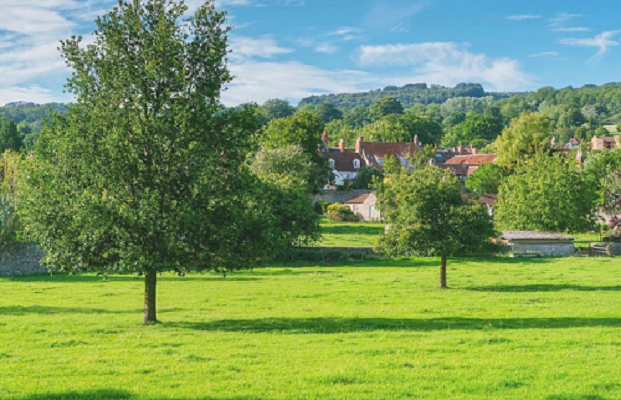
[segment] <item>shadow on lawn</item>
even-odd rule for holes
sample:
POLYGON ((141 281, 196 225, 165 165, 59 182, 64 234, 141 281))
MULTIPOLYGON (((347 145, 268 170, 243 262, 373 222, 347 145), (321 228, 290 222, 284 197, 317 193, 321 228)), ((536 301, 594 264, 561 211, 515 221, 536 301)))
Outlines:
MULTIPOLYGON (((161 400, 164 398, 138 395, 124 390, 108 389, 103 389, 101 390, 94 390, 77 392, 75 391, 59 393, 41 394, 30 395, 25 397, 21 397, 15 400, 161 400)), ((216 398, 212 397, 180 398, 176 397, 175 400, 263 400, 257 397, 239 397, 216 398)), ((170 399, 170 397, 166 397, 166 399, 170 399)))
POLYGON ((621 285, 613 286, 587 286, 567 284, 531 284, 533 285, 511 286, 490 286, 466 288, 463 290, 482 292, 506 292, 510 293, 531 292, 548 292, 571 291, 583 291, 587 292, 606 291, 621 291, 621 285))
MULTIPOLYGON (((12 281, 19 282, 37 282, 60 283, 85 283, 132 282, 143 283, 145 277, 134 275, 115 275, 107 277, 94 275, 69 275, 61 274, 55 275, 39 274, 41 275, 23 276, 7 278, 12 281)), ((246 281, 259 281, 263 278, 248 276, 230 275, 225 278, 219 274, 188 273, 186 276, 158 276, 158 281, 165 282, 194 281, 222 281, 227 282, 246 281)), ((248 274, 253 275, 250 271, 248 274)))
POLYGON ((385 228, 382 226, 374 226, 366 225, 360 224, 362 225, 350 226, 327 225, 322 226, 322 234, 333 235, 353 235, 351 234, 360 235, 374 235, 378 236, 383 233, 385 228))
POLYGON ((282 332, 298 334, 303 333, 322 334, 379 331, 416 331, 421 332, 451 330, 517 329, 556 329, 598 327, 621 327, 621 318, 489 318, 467 318, 453 317, 451 318, 421 319, 358 318, 284 318, 262 319, 232 320, 219 320, 207 322, 184 323, 184 322, 163 324, 165 328, 180 328, 204 331, 216 331, 258 333, 282 332))

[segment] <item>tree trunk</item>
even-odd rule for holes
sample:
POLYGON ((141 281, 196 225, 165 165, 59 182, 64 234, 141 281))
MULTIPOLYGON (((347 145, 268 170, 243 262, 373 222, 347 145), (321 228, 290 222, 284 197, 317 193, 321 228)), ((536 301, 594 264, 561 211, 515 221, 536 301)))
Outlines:
POLYGON ((447 278, 446 274, 447 270, 447 256, 443 255, 441 257, 440 284, 440 289, 444 289, 448 288, 447 283, 447 278))
POLYGON ((148 325, 157 323, 156 314, 156 293, 157 273, 153 271, 150 271, 145 274, 145 284, 144 307, 144 315, 143 324, 148 325))

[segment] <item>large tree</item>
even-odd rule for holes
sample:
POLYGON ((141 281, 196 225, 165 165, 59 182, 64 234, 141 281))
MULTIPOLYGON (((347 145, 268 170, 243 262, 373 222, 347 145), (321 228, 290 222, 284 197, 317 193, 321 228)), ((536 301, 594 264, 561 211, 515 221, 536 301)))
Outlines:
POLYGON ((382 214, 390 225, 390 229, 381 239, 379 249, 382 254, 393 256, 403 255, 408 256, 439 256, 441 260, 440 287, 447 288, 447 258, 451 256, 462 256, 483 254, 493 249, 492 239, 496 234, 486 206, 478 200, 469 201, 462 196, 462 184, 449 171, 433 166, 422 166, 413 170, 401 170, 391 175, 389 179, 379 184, 376 193, 381 206, 382 214))
POLYGON ((225 13, 216 11, 213 0, 209 0, 197 10, 193 18, 183 19, 188 7, 169 0, 126 0, 98 20, 92 43, 84 44, 80 36, 62 42, 62 53, 73 73, 66 86, 76 99, 67 114, 56 116, 41 136, 20 180, 24 184, 19 208, 28 233, 46 252, 45 262, 51 269, 70 272, 97 271, 104 273, 138 272, 145 276, 144 324, 156 322, 156 290, 157 274, 164 271, 186 272, 192 269, 233 270, 250 266, 266 253, 260 230, 264 222, 256 192, 257 181, 245 167, 250 135, 256 128, 256 119, 252 113, 224 109, 219 100, 222 88, 231 78, 226 66, 228 28, 224 27, 225 13))
POLYGON ((477 169, 468 179, 465 184, 469 192, 481 194, 497 194, 501 183, 505 174, 505 170, 501 167, 494 164, 484 164, 477 169))
POLYGON ((511 121, 510 126, 504 130, 501 136, 496 139, 495 146, 497 153, 497 161, 499 165, 509 167, 514 167, 521 161, 540 154, 549 154, 551 151, 551 127, 547 118, 541 114, 533 113, 527 113, 511 121))
POLYGON ((287 100, 277 99, 270 99, 265 102, 259 109, 260 117, 261 115, 262 122, 266 123, 274 119, 286 118, 294 114, 296 110, 287 100))
POLYGON ((579 171, 571 158, 543 155, 539 155, 521 163, 514 174, 504 180, 499 192, 499 199, 495 212, 495 218, 500 228, 507 230, 533 230, 567 232, 583 232, 593 229, 595 220, 594 215, 595 202, 598 196, 597 190, 585 176, 579 171))
POLYGON ((22 148, 23 144, 22 137, 19 132, 17 126, 13 120, 7 119, 0 119, 0 154, 7 150, 18 151, 22 148))
POLYGON ((370 112, 372 117, 376 119, 379 119, 388 115, 392 114, 396 114, 400 115, 404 113, 404 109, 402 104, 396 99, 392 97, 385 97, 375 101, 370 108, 370 112))

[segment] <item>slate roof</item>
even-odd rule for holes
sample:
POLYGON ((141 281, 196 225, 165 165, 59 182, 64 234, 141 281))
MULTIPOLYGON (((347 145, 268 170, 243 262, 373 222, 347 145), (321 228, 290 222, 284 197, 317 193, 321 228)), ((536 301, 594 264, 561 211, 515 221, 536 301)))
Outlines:
POLYGON ((566 235, 553 232, 526 231, 525 231, 502 231, 502 239, 511 241, 512 240, 530 240, 553 241, 573 241, 574 237, 566 235))
POLYGON ((365 162, 360 154, 353 152, 334 153, 330 152, 327 156, 335 162, 335 171, 341 171, 354 172, 365 166, 365 162), (360 168, 354 168, 354 163, 352 162, 356 159, 360 161, 360 168))

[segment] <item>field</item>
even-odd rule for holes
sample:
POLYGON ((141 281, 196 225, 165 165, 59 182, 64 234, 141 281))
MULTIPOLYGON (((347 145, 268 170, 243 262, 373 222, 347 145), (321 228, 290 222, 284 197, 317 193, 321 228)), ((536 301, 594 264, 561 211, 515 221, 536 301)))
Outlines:
POLYGON ((584 258, 520 260, 501 258, 491 259, 449 260, 449 291, 436 290, 438 275, 437 259, 374 261, 362 264, 330 266, 280 266, 235 274, 226 278, 216 275, 161 276, 159 284, 159 315, 162 325, 141 327, 142 279, 129 276, 98 277, 93 275, 0 279, 0 398, 20 400, 81 400, 178 399, 185 400, 370 399, 487 399, 608 400, 621 399, 621 262, 611 258, 590 259, 584 258))

